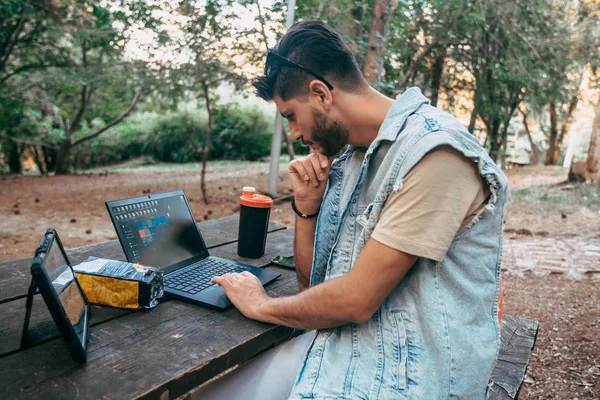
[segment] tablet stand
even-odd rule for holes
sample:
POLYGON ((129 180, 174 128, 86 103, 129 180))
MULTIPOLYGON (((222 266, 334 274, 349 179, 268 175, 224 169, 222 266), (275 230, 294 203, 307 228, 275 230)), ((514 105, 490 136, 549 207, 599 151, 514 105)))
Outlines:
POLYGON ((35 278, 32 277, 31 283, 29 287, 27 296, 26 305, 26 312, 21 341, 21 349, 27 348, 31 344, 29 331, 29 327, 33 303, 36 287, 35 278))

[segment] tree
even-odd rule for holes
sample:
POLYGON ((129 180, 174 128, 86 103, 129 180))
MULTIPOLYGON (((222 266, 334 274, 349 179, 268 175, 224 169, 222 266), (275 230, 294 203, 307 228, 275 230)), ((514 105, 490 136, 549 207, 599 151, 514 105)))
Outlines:
POLYGON ((21 98, 25 108, 31 110, 30 115, 40 115, 38 129, 26 129, 21 124, 4 137, 18 144, 25 141, 39 166, 53 168, 60 174, 68 172, 69 154, 79 145, 104 133, 111 127, 121 122, 134 108, 141 96, 141 88, 150 81, 145 62, 124 59, 124 48, 127 43, 126 31, 131 27, 156 28, 161 24, 150 14, 156 6, 149 6, 143 0, 123 0, 109 9, 83 1, 74 3, 54 1, 32 6, 30 1, 14 1, 15 6, 4 15, 0 38, 5 38, 2 46, 3 62, 0 66, 0 88, 5 97, 21 98), (48 136, 52 132, 52 137, 44 137, 44 131, 48 136), (11 21, 16 28, 11 31, 11 21), (46 124, 50 115, 51 123, 46 124))
POLYGON ((9 165, 9 170, 13 173, 21 173, 21 156, 30 144, 30 140, 22 137, 21 123, 27 119, 28 108, 27 99, 27 89, 31 88, 23 81, 22 76, 65 64, 61 44, 57 39, 62 33, 62 24, 66 16, 61 2, 45 1, 9 0, 0 5, 0 101, 0 145, 9 165))
POLYGON ((63 45, 59 39, 63 33, 63 24, 68 20, 69 16, 66 10, 67 1, 59 1, 43 0, 34 2, 30 0, 7 0, 0 8, 0 88, 12 78, 21 74, 56 67, 61 67, 67 65, 68 61, 64 56, 63 45))
POLYGON ((499 9, 490 5, 482 5, 478 14, 474 15, 475 27, 466 34, 463 44, 455 54, 462 58, 468 63, 470 70, 475 79, 474 102, 474 110, 471 118, 472 124, 477 116, 481 117, 486 127, 487 135, 486 143, 488 144, 490 156, 495 161, 499 160, 503 146, 507 138, 509 123, 521 99, 521 93, 526 84, 526 74, 520 67, 519 58, 522 54, 519 48, 520 43, 516 39, 515 35, 509 30, 505 21, 510 20, 521 19, 521 3, 499 9))
POLYGON ((596 106, 595 116, 592 129, 586 164, 586 169, 587 179, 591 182, 596 184, 600 183, 600 97, 596 106))
POLYGON ((552 82, 560 72, 556 70, 555 63, 568 56, 569 42, 563 39, 568 36, 568 24, 556 23, 561 11, 543 0, 530 1, 519 0, 506 3, 480 3, 466 19, 471 26, 463 25, 464 33, 458 45, 452 49, 452 57, 470 72, 470 76, 465 76, 459 86, 462 90, 469 87, 473 94, 473 108, 468 129, 473 130, 476 120, 479 116, 484 122, 487 131, 486 144, 493 159, 498 161, 504 154, 503 149, 507 144, 510 122, 516 111, 519 104, 525 99, 539 103, 548 101, 548 90, 552 82))
POLYGON ((236 65, 233 59, 233 21, 236 16, 230 12, 228 1, 216 0, 206 1, 188 1, 187 18, 183 26, 184 34, 179 47, 182 55, 187 57, 188 61, 172 69, 172 78, 179 83, 178 97, 192 97, 200 100, 204 103, 208 116, 208 126, 202 155, 201 187, 204 203, 209 203, 205 180, 207 159, 210 151, 211 137, 213 125, 213 110, 218 97, 215 92, 218 87, 225 83, 233 84, 239 90, 247 84, 247 79, 241 74, 236 72, 236 65))
MULTIPOLYGON (((412 83, 420 72, 430 72, 423 68, 423 61, 435 51, 440 58, 437 65, 445 59, 445 49, 457 42, 462 35, 463 28, 474 4, 465 0, 458 0, 450 1, 435 0, 431 1, 400 2, 392 17, 390 30, 389 47, 387 54, 386 83, 393 88, 392 95, 399 93, 412 83)), ((441 77, 441 69, 437 69, 438 77, 441 77)))
POLYGON ((561 156, 562 144, 568 133, 572 118, 579 102, 580 88, 586 66, 589 62, 593 69, 599 62, 598 40, 600 40, 600 25, 597 12, 591 2, 583 0, 574 2, 557 2, 551 3, 548 20, 552 22, 554 29, 544 33, 543 40, 537 39, 537 52, 542 53, 545 61, 550 68, 546 68, 541 75, 541 79, 533 79, 529 92, 529 101, 533 107, 547 110, 548 116, 548 128, 546 132, 548 139, 548 147, 545 159, 545 165, 552 165, 557 164, 561 156))
POLYGON ((89 6, 81 9, 75 30, 70 30, 65 39, 70 40, 70 48, 71 68, 59 78, 58 95, 61 124, 64 128, 64 134, 58 152, 56 164, 56 174, 64 174, 68 172, 68 159, 71 151, 79 145, 100 135, 126 118, 138 103, 142 93, 139 84, 143 63, 125 62, 123 58, 125 39, 123 30, 116 28, 115 21, 131 23, 126 15, 97 6, 89 6), (94 116, 99 114, 105 116, 104 125, 95 129, 89 129, 94 116), (123 108, 123 103, 130 104, 123 108))

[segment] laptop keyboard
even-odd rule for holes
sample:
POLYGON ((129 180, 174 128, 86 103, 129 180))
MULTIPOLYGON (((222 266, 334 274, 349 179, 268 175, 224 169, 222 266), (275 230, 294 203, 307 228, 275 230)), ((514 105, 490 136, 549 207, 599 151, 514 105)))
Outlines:
POLYGON ((213 285, 210 280, 214 277, 222 275, 226 273, 239 273, 248 270, 247 268, 213 259, 205 259, 167 275, 164 278, 164 287, 177 290, 188 293, 193 295, 213 285))

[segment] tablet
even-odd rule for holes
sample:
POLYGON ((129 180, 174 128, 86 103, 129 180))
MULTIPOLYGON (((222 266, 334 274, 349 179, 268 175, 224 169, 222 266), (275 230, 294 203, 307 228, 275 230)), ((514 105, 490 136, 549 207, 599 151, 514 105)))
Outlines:
POLYGON ((48 229, 43 239, 37 248, 31 269, 34 285, 38 287, 54 321, 68 348, 74 361, 85 364, 86 358, 89 323, 89 305, 77 281, 57 233, 54 229, 48 229))

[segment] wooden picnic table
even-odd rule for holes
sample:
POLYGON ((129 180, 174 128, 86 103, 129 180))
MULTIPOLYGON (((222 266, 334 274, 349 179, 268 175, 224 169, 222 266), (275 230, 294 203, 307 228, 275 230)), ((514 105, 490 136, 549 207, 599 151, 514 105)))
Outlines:
MULTIPOLYGON (((0 263, 0 399, 99 398, 123 399, 136 398, 161 399, 178 397, 234 366, 247 361, 255 355, 288 339, 293 329, 253 321, 244 317, 234 308, 221 312, 176 300, 166 299, 152 310, 130 311, 94 306, 91 310, 90 333, 87 364, 79 365, 72 361, 65 345, 58 333, 40 295, 35 296, 30 326, 35 345, 23 350, 19 348, 24 319, 26 294, 31 277, 30 272, 31 258, 0 263)), ((277 223, 270 222, 265 255, 259 259, 247 259, 237 256, 238 215, 197 224, 212 255, 219 256, 257 266, 266 266, 275 255, 292 256, 293 230, 277 223)), ((90 256, 99 256, 121 260, 126 260, 118 240, 107 242, 71 249, 66 252, 75 265, 90 256)), ((267 267, 281 273, 281 277, 267 287, 268 293, 275 296, 292 294, 299 291, 294 270, 271 266, 267 267)), ((46 230, 40 229, 40 239, 46 230)))
MULTIPOLYGON (((84 398, 128 399, 132 398, 161 399, 177 398, 235 366, 246 362, 256 355, 287 340, 293 329, 253 321, 244 317, 234 308, 221 312, 167 298, 153 310, 131 311, 94 306, 91 310, 90 335, 87 364, 79 365, 72 361, 65 345, 58 333, 40 295, 35 296, 30 324, 33 346, 20 350, 20 342, 25 312, 25 302, 30 279, 31 257, 0 264, 0 399, 25 398, 29 399, 84 398)), ((298 291, 295 271, 268 264, 275 255, 292 256, 293 230, 277 223, 270 222, 265 255, 259 259, 245 259, 237 256, 238 215, 198 224, 211 254, 274 270, 283 275, 266 289, 273 296, 290 295, 298 291)), ((506 316, 502 326, 502 347, 491 378, 488 399, 516 399, 523 380, 537 331, 537 322, 506 316)), ((125 257, 117 240, 67 250, 67 254, 74 265, 91 256, 96 256, 124 260, 125 257)))

